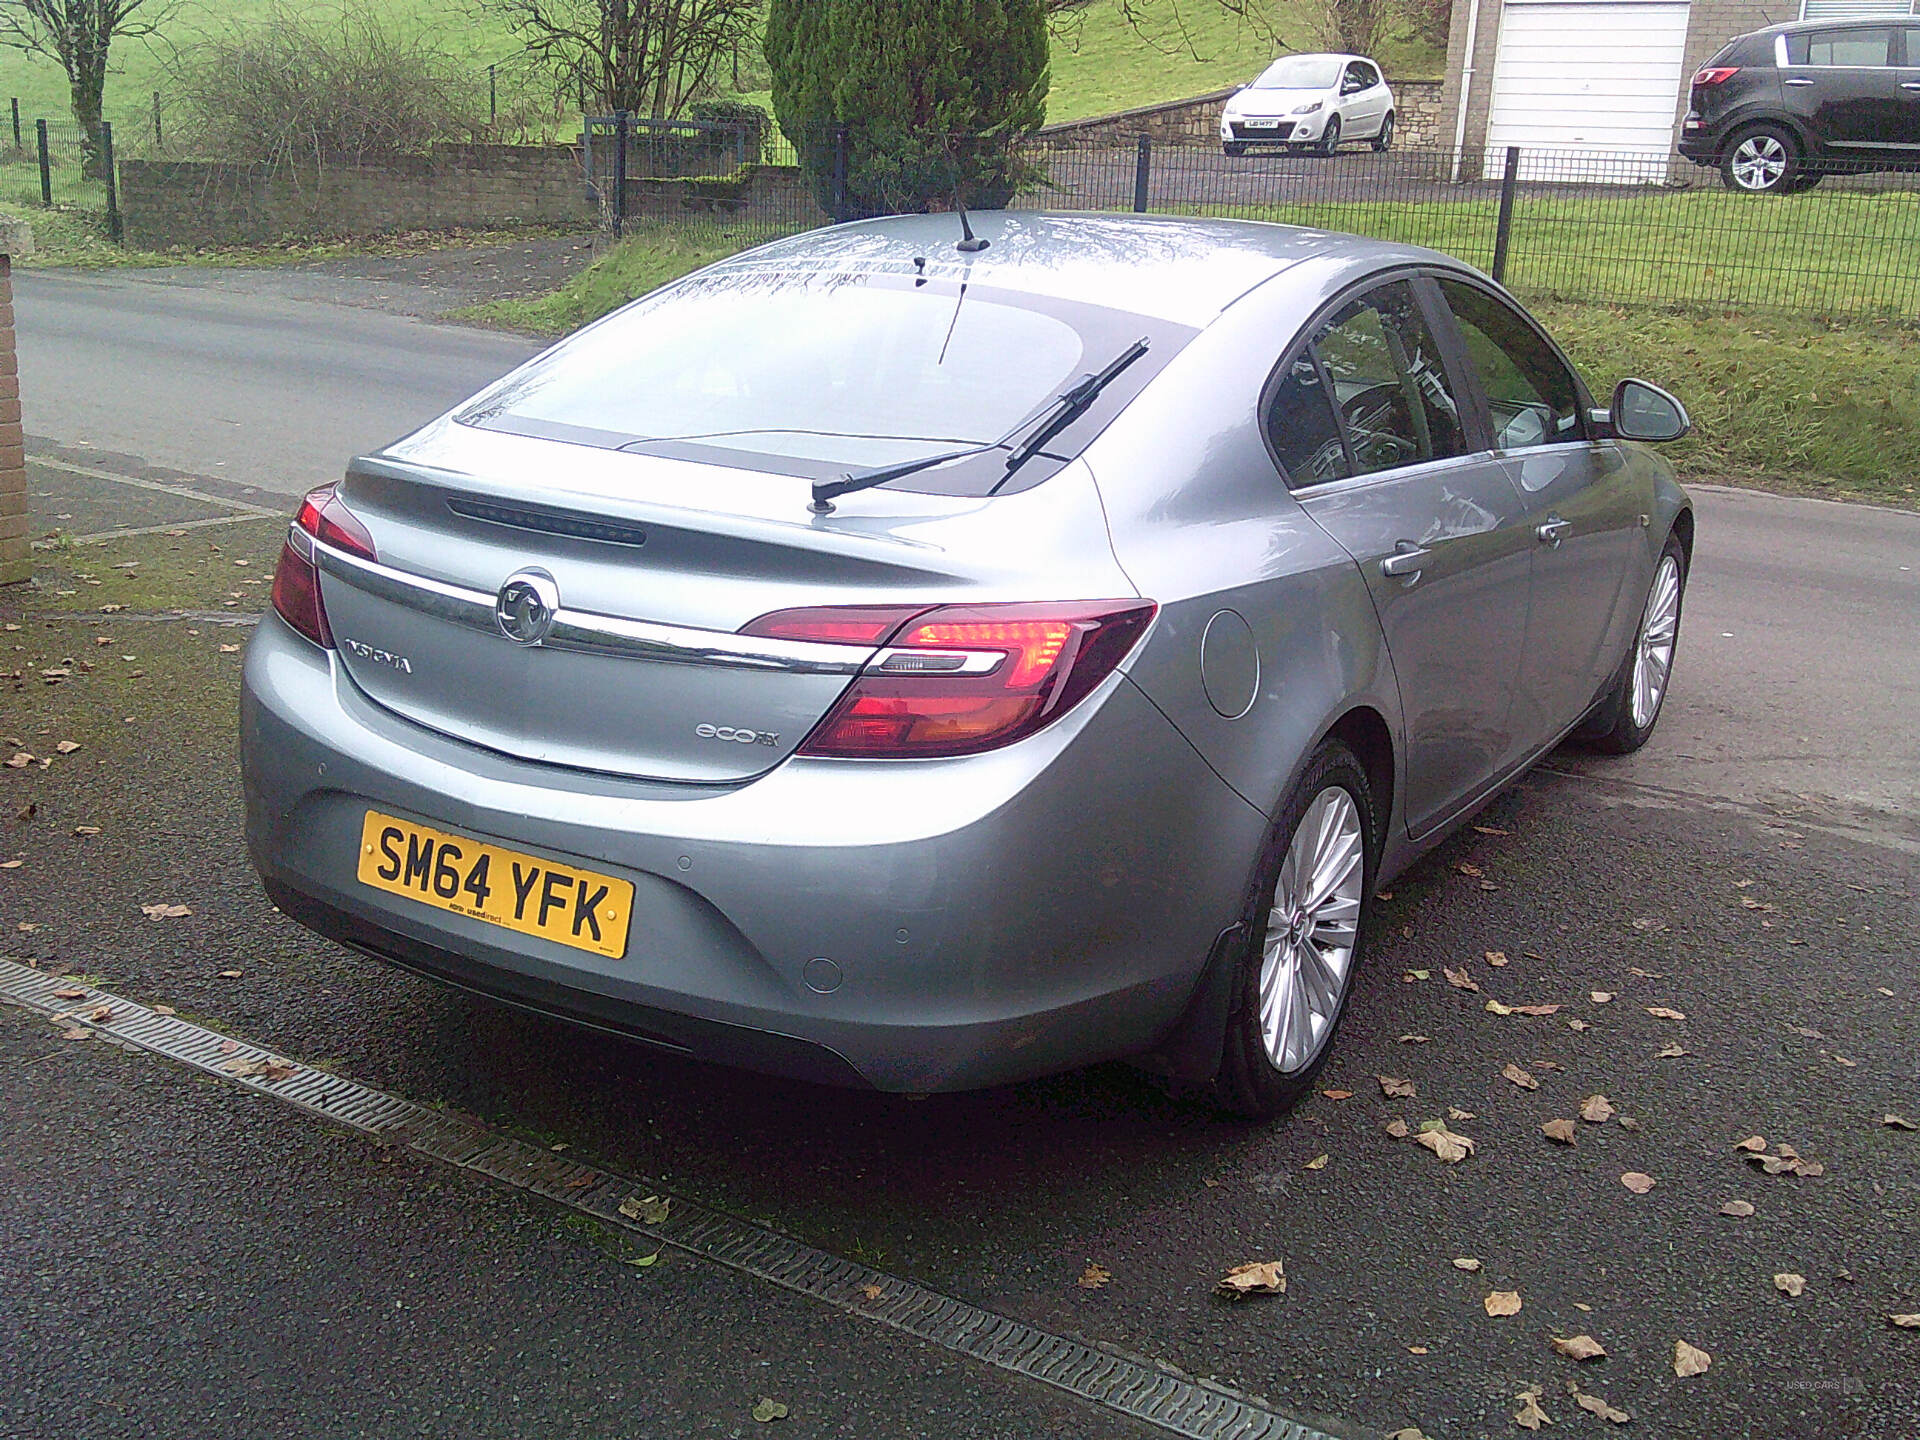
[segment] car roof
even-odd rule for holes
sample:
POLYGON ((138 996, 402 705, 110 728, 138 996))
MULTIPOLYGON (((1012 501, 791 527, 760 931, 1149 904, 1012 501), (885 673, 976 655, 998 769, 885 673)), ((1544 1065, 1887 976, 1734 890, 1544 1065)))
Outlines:
POLYGON ((1856 28, 1880 28, 1920 23, 1920 14, 1884 14, 1875 16, 1855 16, 1827 19, 1802 19, 1772 25, 1748 34, 1767 36, 1813 30, 1826 30, 1856 28))
POLYGON ((1204 327, 1253 288, 1308 259, 1461 267, 1459 262, 1431 250, 1329 231, 1264 222, 1131 214, 983 211, 968 215, 974 233, 990 243, 971 255, 956 251, 962 235, 959 215, 946 213, 867 220, 816 230, 750 250, 700 272, 704 275, 813 272, 822 275, 889 273, 968 281, 1009 291, 1127 311, 1197 328, 1204 327))

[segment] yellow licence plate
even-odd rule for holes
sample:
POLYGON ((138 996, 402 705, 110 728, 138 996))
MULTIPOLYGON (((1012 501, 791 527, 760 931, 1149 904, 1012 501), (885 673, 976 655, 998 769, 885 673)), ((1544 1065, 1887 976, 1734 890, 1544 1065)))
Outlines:
POLYGON ((630 882, 444 832, 369 810, 364 819, 357 875, 361 883, 441 909, 607 957, 620 958, 625 952, 634 888, 630 882))

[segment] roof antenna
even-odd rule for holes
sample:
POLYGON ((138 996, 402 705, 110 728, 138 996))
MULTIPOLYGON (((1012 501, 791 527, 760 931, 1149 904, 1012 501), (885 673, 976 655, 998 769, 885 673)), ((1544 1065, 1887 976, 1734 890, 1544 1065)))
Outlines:
POLYGON ((972 232, 967 213, 961 200, 957 184, 954 196, 955 208, 959 216, 963 232, 963 239, 956 243, 955 249, 962 253, 971 254, 981 252, 988 248, 991 242, 986 239, 978 237, 972 232))

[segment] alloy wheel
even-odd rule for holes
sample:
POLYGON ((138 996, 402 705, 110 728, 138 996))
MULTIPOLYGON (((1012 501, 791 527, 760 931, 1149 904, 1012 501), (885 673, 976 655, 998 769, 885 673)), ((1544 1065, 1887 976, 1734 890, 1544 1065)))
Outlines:
POLYGON ((1776 135, 1762 133, 1745 137, 1736 148, 1731 163, 1731 170, 1736 182, 1741 188, 1753 191, 1769 190, 1781 185, 1791 159, 1785 145, 1776 135))
POLYGON ((1630 696, 1631 715, 1635 726, 1643 729, 1651 725, 1663 699, 1670 672, 1677 634, 1680 605, 1680 578, 1678 564, 1670 553, 1662 556, 1647 601, 1634 659, 1630 696))
POLYGON ((1340 1010, 1357 941, 1365 878, 1364 836, 1359 808, 1346 789, 1332 784, 1315 797, 1299 821, 1279 871, 1263 947, 1259 985, 1260 1029, 1268 1061, 1283 1074, 1300 1071, 1312 1062, 1326 1043, 1340 1010))

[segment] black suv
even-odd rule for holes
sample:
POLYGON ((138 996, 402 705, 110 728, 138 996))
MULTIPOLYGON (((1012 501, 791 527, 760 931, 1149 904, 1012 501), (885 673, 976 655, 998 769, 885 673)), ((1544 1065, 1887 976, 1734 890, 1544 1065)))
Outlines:
POLYGON ((1697 165, 1719 167, 1727 188, 1748 193, 1788 193, 1818 184, 1827 174, 1852 173, 1920 163, 1920 16, 1783 24, 1733 39, 1694 76, 1678 151, 1697 165))

